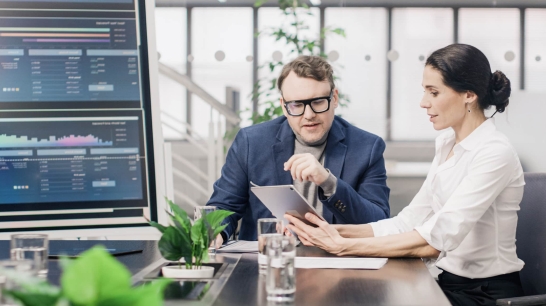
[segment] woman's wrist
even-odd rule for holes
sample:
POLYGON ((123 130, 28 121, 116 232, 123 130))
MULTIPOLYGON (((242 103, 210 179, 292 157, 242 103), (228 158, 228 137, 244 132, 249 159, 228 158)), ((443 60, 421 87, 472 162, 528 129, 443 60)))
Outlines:
POLYGON ((350 238, 341 238, 338 243, 338 249, 336 253, 336 255, 341 256, 346 256, 351 255, 354 250, 354 245, 356 241, 356 239, 350 238))

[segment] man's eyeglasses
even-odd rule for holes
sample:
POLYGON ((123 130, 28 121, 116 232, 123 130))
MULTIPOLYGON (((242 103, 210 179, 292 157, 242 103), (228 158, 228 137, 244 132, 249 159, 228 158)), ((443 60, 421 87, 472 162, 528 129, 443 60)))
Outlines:
POLYGON ((331 90, 329 96, 312 98, 303 100, 285 101, 284 105, 289 115, 294 116, 300 116, 304 114, 306 106, 309 105, 313 112, 319 114, 317 113, 322 113, 328 111, 330 107, 330 103, 332 98, 333 90, 331 90))

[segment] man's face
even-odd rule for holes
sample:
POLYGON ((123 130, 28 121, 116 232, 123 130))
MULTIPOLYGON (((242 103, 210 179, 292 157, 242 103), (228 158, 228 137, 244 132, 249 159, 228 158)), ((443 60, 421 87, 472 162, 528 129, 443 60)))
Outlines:
POLYGON ((335 88, 332 93, 332 98, 329 110, 325 112, 317 114, 308 106, 306 106, 304 114, 300 116, 293 116, 289 115, 284 105, 283 97, 287 102, 297 100, 303 100, 312 98, 329 96, 331 91, 330 83, 327 80, 320 82, 310 78, 303 78, 298 76, 292 71, 285 79, 282 86, 282 97, 280 101, 282 105, 282 109, 284 114, 287 118, 289 124, 295 133, 300 136, 305 143, 315 143, 321 139, 330 129, 334 120, 335 110, 338 105, 338 92, 335 88))

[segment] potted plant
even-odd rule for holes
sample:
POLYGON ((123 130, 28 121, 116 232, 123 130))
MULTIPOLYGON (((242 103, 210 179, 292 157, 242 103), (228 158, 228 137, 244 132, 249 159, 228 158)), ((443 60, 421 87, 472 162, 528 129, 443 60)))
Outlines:
POLYGON ((171 201, 166 199, 171 209, 172 213, 168 212, 172 224, 167 227, 152 221, 149 224, 161 232, 162 236, 158 243, 158 247, 162 256, 168 260, 178 262, 176 266, 168 265, 162 268, 162 273, 164 277, 175 278, 212 278, 214 273, 214 267, 208 266, 203 266, 203 262, 208 262, 208 251, 211 241, 215 241, 215 237, 222 232, 227 225, 222 225, 222 220, 234 213, 226 210, 217 210, 205 215, 201 218, 195 221, 192 225, 187 213, 171 201), (184 259, 184 265, 181 264, 181 259, 184 259))
POLYGON ((99 305, 120 306, 158 306, 163 305, 163 290, 172 281, 168 279, 159 279, 149 284, 131 288, 131 274, 128 269, 111 255, 101 246, 97 246, 81 254, 79 258, 72 260, 63 257, 60 262, 63 271, 60 281, 60 288, 50 284, 43 279, 29 276, 12 271, 3 272, 10 280, 17 284, 18 290, 3 290, 3 294, 9 296, 21 305, 28 306, 53 306, 68 305, 91 306, 99 305))

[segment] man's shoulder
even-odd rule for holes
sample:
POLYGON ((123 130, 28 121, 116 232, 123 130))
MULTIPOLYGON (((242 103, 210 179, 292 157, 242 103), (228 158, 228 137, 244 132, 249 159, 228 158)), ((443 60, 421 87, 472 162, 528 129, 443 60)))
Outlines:
POLYGON ((338 116, 335 117, 335 122, 341 126, 345 133, 345 137, 350 141, 357 141, 361 142, 363 141, 367 143, 374 143, 377 141, 384 142, 381 137, 372 133, 355 126, 344 119, 338 116))
POLYGON ((269 121, 242 128, 241 131, 245 133, 246 137, 250 139, 257 138, 263 141, 263 140, 276 139, 276 136, 279 130, 286 122, 286 117, 282 116, 269 121))

